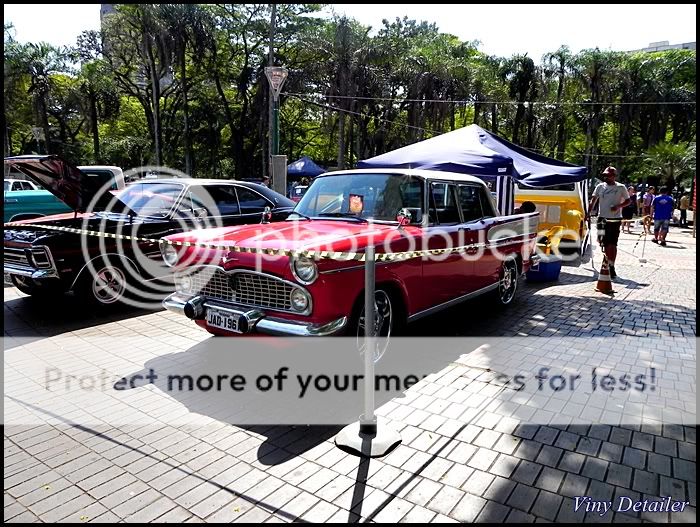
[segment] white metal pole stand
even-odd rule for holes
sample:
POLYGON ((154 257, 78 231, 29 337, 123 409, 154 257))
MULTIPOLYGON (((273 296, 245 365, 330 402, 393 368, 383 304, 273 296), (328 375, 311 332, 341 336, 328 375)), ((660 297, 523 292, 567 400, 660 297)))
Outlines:
POLYGON ((375 362, 374 357, 377 344, 375 332, 375 247, 370 243, 365 251, 365 294, 364 325, 365 329, 364 372, 364 413, 360 416, 359 421, 351 424, 342 429, 335 438, 335 444, 341 449, 351 454, 363 457, 381 457, 392 451, 402 441, 399 433, 385 425, 378 427, 377 418, 374 413, 375 401, 374 397, 375 381, 375 362))

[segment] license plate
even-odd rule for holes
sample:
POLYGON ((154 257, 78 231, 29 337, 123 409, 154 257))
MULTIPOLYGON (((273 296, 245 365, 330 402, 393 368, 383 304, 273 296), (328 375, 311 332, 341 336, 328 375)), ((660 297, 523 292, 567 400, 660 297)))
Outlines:
POLYGON ((233 332, 240 333, 239 326, 240 315, 232 314, 214 309, 207 309, 207 323, 209 326, 233 332))

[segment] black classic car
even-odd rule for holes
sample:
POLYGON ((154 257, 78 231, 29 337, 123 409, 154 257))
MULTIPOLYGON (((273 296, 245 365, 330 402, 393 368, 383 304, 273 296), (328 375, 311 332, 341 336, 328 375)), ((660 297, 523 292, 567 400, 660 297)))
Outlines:
POLYGON ((262 185, 232 180, 177 178, 138 181, 115 193, 96 186, 93 181, 74 166, 56 156, 21 156, 5 158, 5 167, 17 170, 50 191, 70 207, 74 212, 4 224, 4 279, 23 292, 32 295, 53 295, 73 291, 91 303, 99 305, 115 304, 128 297, 133 285, 154 284, 168 278, 169 271, 162 261, 158 244, 155 240, 168 235, 196 229, 284 220, 296 205, 287 198, 262 185))

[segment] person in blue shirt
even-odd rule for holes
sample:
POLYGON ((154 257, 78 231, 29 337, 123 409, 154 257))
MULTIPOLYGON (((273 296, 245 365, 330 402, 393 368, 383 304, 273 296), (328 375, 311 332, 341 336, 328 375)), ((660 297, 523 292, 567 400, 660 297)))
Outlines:
POLYGON ((651 207, 651 213, 654 220, 654 238, 652 242, 657 243, 662 246, 666 246, 666 238, 668 231, 674 208, 674 200, 669 194, 668 187, 662 187, 659 195, 654 198, 651 207))

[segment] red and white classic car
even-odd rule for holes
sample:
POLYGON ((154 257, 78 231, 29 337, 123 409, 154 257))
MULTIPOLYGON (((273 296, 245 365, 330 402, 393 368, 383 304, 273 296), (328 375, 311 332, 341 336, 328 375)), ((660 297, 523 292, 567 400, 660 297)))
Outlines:
POLYGON ((486 184, 476 177, 452 173, 406 169, 374 169, 331 172, 317 177, 288 219, 282 222, 192 231, 165 237, 160 249, 167 264, 176 268, 176 292, 162 302, 167 309, 183 314, 213 334, 260 333, 279 335, 303 335, 364 334, 364 263, 356 258, 371 243, 376 250, 376 335, 396 333, 403 324, 488 292, 502 305, 511 304, 518 288, 518 279, 536 260, 537 213, 501 216, 495 209, 486 184))

